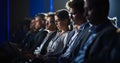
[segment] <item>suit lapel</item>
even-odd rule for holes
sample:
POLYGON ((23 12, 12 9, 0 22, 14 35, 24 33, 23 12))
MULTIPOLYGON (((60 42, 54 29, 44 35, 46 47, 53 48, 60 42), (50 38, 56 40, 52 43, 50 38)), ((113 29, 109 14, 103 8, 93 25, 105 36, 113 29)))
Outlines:
POLYGON ((47 50, 47 47, 50 41, 54 36, 55 38, 55 36, 57 32, 56 30, 54 33, 52 33, 47 39, 46 38, 44 42, 45 42, 42 48, 40 53, 43 55, 46 54, 47 50))
POLYGON ((69 44, 70 41, 75 32, 73 29, 68 35, 67 42, 65 43, 69 44))

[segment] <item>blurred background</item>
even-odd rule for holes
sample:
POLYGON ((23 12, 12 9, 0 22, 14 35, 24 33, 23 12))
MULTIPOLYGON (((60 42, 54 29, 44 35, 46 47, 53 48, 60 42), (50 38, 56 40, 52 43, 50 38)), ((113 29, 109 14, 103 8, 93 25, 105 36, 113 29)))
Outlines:
MULTIPOLYGON (((27 17, 34 17, 35 15, 35 14, 43 12, 53 12, 59 9, 61 9, 65 8, 65 4, 67 0, 0 0, 0 46, 2 42, 9 42, 12 34, 17 30, 18 30, 17 27, 18 27, 21 22, 22 24, 23 19, 27 17)), ((117 19, 117 26, 120 27, 120 10, 119 3, 120 5, 120 0, 110 0, 110 8, 109 17, 111 18, 116 17, 117 19)))

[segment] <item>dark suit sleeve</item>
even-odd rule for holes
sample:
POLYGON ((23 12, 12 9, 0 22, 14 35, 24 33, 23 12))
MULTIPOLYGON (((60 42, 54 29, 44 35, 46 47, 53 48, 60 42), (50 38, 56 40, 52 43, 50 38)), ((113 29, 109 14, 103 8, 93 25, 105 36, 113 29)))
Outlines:
POLYGON ((40 45, 46 36, 47 35, 47 31, 43 31, 43 32, 39 34, 39 36, 36 40, 32 42, 29 52, 33 52, 37 46, 41 46, 40 45))
POLYGON ((115 39, 116 44, 114 45, 113 49, 112 49, 110 54, 111 56, 112 63, 120 63, 120 35, 119 33, 115 39))
POLYGON ((97 38, 94 44, 92 44, 92 48, 91 48, 89 52, 88 50, 89 54, 87 56, 89 57, 87 58, 86 59, 86 63, 120 63, 120 35, 118 34, 113 34, 115 33, 111 34, 108 33, 107 35, 103 35, 101 38, 100 36, 98 41, 97 38))

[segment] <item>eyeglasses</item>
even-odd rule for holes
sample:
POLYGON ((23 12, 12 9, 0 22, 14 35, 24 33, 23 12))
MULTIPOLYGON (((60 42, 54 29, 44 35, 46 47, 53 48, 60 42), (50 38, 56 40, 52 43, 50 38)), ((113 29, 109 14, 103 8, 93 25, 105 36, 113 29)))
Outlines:
POLYGON ((76 17, 74 16, 79 12, 73 12, 75 13, 70 13, 70 18, 76 17))
POLYGON ((56 20, 55 21, 56 26, 58 22, 61 22, 65 19, 58 19, 56 20))
POLYGON ((46 21, 46 24, 50 23, 54 23, 54 21, 46 21))

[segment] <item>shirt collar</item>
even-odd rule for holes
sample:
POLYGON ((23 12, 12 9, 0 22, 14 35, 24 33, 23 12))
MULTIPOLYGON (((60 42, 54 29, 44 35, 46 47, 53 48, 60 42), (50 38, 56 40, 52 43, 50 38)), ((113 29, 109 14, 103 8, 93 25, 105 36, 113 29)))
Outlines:
POLYGON ((44 28, 39 28, 39 31, 42 31, 43 29, 44 28))
POLYGON ((47 30, 49 34, 50 33, 54 33, 56 31, 51 31, 47 30))
POLYGON ((81 26, 80 24, 79 30, 84 30, 84 29, 87 24, 87 22, 84 22, 81 26))

